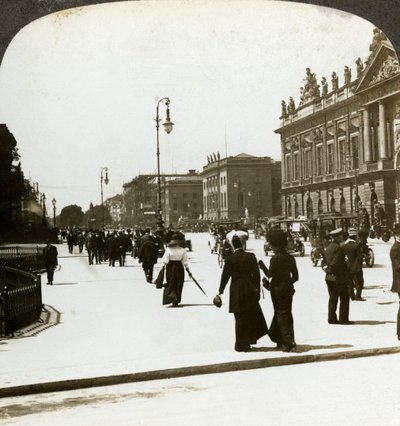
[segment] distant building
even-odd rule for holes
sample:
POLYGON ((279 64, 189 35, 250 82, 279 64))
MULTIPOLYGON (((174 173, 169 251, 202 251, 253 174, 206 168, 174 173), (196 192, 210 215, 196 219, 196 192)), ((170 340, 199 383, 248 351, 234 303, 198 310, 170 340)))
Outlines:
POLYGON ((122 214, 123 216, 124 211, 124 207, 123 198, 121 194, 119 194, 105 200, 104 205, 107 207, 111 217, 112 223, 113 225, 117 226, 121 224, 122 214))
POLYGON ((237 219, 246 219, 250 224, 258 218, 274 216, 281 213, 280 198, 281 177, 280 162, 273 160, 269 157, 256 157, 245 153, 221 159, 218 153, 208 156, 207 165, 203 167, 202 177, 203 181, 203 207, 204 213, 203 218, 208 220, 237 219))
POLYGON ((346 214, 358 212, 360 201, 366 206, 372 219, 375 213, 374 204, 378 201, 383 205, 389 224, 396 219, 396 204, 399 197, 398 182, 399 178, 400 126, 400 71, 399 62, 393 47, 381 31, 375 27, 369 55, 365 63, 358 58, 356 62, 356 78, 352 80, 350 68, 344 67, 343 83, 339 85, 339 77, 333 71, 330 89, 326 78, 322 77, 320 86, 311 70, 307 67, 305 83, 300 90, 300 103, 297 108, 292 97, 288 103, 282 100, 281 127, 275 131, 280 134, 282 155, 282 207, 286 217, 295 217, 302 213, 310 218, 326 212, 346 214))
MULTIPOLYGON (((202 205, 201 178, 194 170, 190 170, 188 174, 165 174, 161 175, 161 200, 162 214, 166 227, 170 224, 176 225, 179 218, 191 218, 202 215, 202 205)), ((122 216, 122 223, 126 226, 148 226, 153 227, 155 224, 155 215, 157 210, 158 192, 157 174, 147 174, 145 175, 138 175, 129 182, 123 185, 123 193, 124 213, 122 216)))
POLYGON ((203 200, 202 177, 193 170, 190 170, 188 175, 179 177, 166 179, 163 181, 162 192, 162 199, 163 211, 165 212, 164 219, 167 225, 171 224, 176 227, 179 219, 197 219, 203 215, 203 200))

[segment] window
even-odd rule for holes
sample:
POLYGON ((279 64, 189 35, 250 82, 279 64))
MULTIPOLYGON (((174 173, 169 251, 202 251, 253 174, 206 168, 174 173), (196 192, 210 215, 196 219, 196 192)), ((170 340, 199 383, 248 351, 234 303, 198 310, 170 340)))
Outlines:
POLYGON ((291 180, 291 160, 290 155, 287 155, 285 159, 285 178, 287 182, 290 182, 291 180))
POLYGON ((177 203, 174 203, 173 206, 173 210, 176 211, 177 211, 178 207, 177 208, 177 203))
POLYGON ((183 193, 183 198, 185 198, 183 199, 188 198, 188 194, 187 193, 183 193))
POLYGON ((338 167, 339 171, 345 171, 346 169, 346 143, 345 139, 342 139, 338 141, 338 167))
POLYGON ((298 180, 299 178, 299 155, 297 151, 293 156, 293 163, 294 161, 293 168, 293 178, 294 180, 298 180))
POLYGON ((238 195, 238 208, 242 208, 243 206, 244 201, 244 197, 242 192, 239 192, 238 195))
POLYGON ((317 175, 319 176, 323 175, 323 160, 322 145, 320 145, 316 147, 317 163, 317 175))
POLYGON ((227 205, 227 195, 225 191, 224 193, 224 206, 226 209, 227 205))
POLYGON ((358 136, 354 136, 351 138, 352 158, 352 169, 357 169, 359 168, 359 164, 358 145, 358 136))
POLYGON ((327 146, 327 173, 330 174, 334 173, 334 145, 333 143, 329 143, 327 146))
POLYGON ((197 193, 193 193, 192 196, 193 199, 197 199, 197 195, 199 195, 197 193))
POLYGON ((312 176, 312 171, 311 154, 311 150, 309 149, 305 151, 304 171, 304 173, 305 177, 309 177, 312 176))

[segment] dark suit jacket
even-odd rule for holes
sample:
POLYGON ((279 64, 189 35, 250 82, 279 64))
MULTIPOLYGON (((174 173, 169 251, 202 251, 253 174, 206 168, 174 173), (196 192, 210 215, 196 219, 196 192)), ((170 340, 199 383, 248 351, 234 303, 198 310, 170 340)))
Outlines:
POLYGON ((391 291, 394 292, 400 293, 400 243, 396 239, 395 241, 391 248, 390 252, 390 256, 392 265, 393 279, 391 291))
POLYGON ((242 249, 238 249, 231 255, 226 258, 220 282, 219 293, 222 294, 230 278, 231 278, 229 306, 229 312, 234 313, 244 312, 250 310, 258 303, 260 296, 260 274, 255 255, 251 253, 245 253, 242 249))
POLYGON ((363 260, 360 245, 355 241, 349 241, 344 244, 343 247, 344 252, 347 259, 346 261, 348 269, 350 274, 354 274, 358 272, 362 271, 362 264, 363 260))
POLYGON ((345 258, 344 250, 339 244, 335 242, 331 242, 327 247, 325 251, 326 263, 328 267, 327 272, 336 275, 336 282, 342 284, 347 283, 349 279, 349 274, 345 258))

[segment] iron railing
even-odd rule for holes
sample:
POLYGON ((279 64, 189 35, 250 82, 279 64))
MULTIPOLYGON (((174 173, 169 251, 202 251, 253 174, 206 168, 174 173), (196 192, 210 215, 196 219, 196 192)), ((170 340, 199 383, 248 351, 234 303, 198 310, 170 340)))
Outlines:
POLYGON ((36 271, 45 269, 45 265, 43 253, 43 247, 37 246, 8 246, 4 247, 0 247, 0 265, 3 265, 27 271, 35 270, 36 271))
POLYGON ((42 309, 41 276, 6 266, 0 266, 0 336, 14 335, 14 331, 37 321, 40 317, 42 309))

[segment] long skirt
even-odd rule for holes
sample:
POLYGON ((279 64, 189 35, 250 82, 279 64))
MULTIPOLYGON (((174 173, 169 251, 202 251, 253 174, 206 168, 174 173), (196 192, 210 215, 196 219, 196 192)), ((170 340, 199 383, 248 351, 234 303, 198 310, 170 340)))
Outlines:
POLYGON ((236 346, 239 347, 247 346, 251 344, 256 344, 258 339, 267 334, 268 334, 268 327, 260 306, 257 301, 251 309, 241 312, 235 312, 235 326, 236 342, 236 346))
POLYGON ((167 284, 164 288, 163 297, 163 305, 170 304, 176 304, 181 302, 181 299, 184 281, 184 269, 181 261, 170 261, 166 267, 166 280, 167 284))

